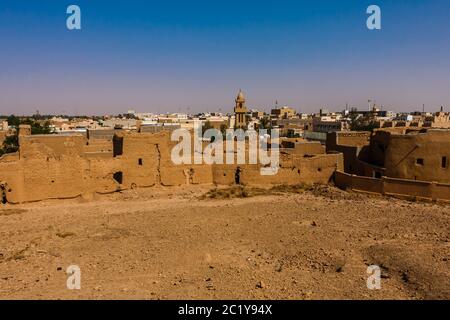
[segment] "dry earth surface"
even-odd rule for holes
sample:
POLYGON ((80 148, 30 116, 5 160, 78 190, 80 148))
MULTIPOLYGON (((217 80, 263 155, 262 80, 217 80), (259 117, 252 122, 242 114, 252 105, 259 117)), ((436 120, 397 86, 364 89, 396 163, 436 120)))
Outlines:
POLYGON ((15 206, 0 206, 0 299, 379 299, 450 299, 449 205, 414 202, 349 193, 330 187, 317 187, 309 189, 280 187, 269 190, 250 188, 238 188, 214 190, 212 186, 196 186, 187 188, 153 189, 133 191, 87 199, 51 201, 15 206), (382 266, 382 290, 368 290, 366 284, 368 265, 382 266), (81 269, 81 290, 68 290, 66 268, 77 264, 81 269))

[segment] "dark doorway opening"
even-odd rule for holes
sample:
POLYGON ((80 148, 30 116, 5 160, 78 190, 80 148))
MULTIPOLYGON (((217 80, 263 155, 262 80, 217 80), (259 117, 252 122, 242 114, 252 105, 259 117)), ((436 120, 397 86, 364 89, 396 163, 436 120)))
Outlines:
POLYGON ((235 182, 236 184, 240 184, 241 176, 241 169, 239 166, 236 170, 235 175, 235 182))
POLYGON ((140 158, 138 159, 138 163, 141 167, 143 165, 143 161, 142 158, 140 158))
POLYGON ((117 172, 113 174, 113 179, 120 184, 122 184, 123 180, 123 173, 121 172, 117 172))
POLYGON ((6 204, 7 202, 6 192, 6 188, 2 185, 0 187, 0 200, 2 204, 6 204))
POLYGON ((114 157, 119 156, 123 154, 123 137, 119 137, 115 135, 114 134, 113 141, 113 155, 114 157))
POLYGON ((445 157, 442 157, 442 162, 441 164, 442 168, 445 168, 443 169, 447 168, 447 157, 443 156, 445 157))

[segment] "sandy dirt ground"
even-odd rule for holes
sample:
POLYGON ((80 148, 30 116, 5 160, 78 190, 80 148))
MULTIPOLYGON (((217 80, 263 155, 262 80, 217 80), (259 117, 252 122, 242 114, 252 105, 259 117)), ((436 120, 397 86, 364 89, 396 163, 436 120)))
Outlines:
POLYGON ((89 199, 51 201, 15 206, 0 206, 0 299, 450 299, 450 266, 449 223, 450 205, 414 202, 349 193, 330 187, 319 187, 302 192, 261 192, 257 195, 225 199, 221 196, 199 198, 213 186, 186 188, 152 189, 133 191, 89 199), (366 282, 368 265, 378 265, 382 268, 381 290, 368 290, 366 282), (68 290, 66 284, 67 278, 66 269, 71 265, 78 265, 81 271, 81 290, 68 290))

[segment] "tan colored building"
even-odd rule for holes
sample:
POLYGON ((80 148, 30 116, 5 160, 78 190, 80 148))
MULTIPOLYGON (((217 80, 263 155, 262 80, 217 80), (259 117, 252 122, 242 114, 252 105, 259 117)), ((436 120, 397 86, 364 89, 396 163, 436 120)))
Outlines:
MULTIPOLYGON (((345 146, 341 145, 337 148, 344 148, 350 153, 344 154, 345 162, 345 172, 337 170, 334 177, 336 185, 342 188, 365 193, 386 195, 414 201, 421 200, 443 202, 450 202, 450 170, 449 166, 450 130, 444 129, 418 129, 412 130, 407 128, 402 132, 395 130, 388 130, 382 129, 378 130, 372 135, 369 143, 364 146, 345 146), (354 167, 349 168, 349 164, 354 167)), ((364 143, 359 137, 355 136, 353 140, 357 144, 364 143)), ((347 144, 353 143, 347 139, 347 144)))
POLYGON ((343 154, 344 158, 344 166, 345 172, 351 174, 364 175, 364 163, 361 158, 365 159, 364 154, 367 153, 367 148, 370 144, 371 132, 357 132, 353 131, 345 132, 334 131, 327 134, 326 143, 326 150, 328 153, 335 152, 339 152, 343 154))
POLYGON ((450 170, 449 166, 450 158, 450 130, 442 129, 429 129, 427 130, 416 130, 401 134, 381 130, 376 132, 371 139, 370 152, 370 160, 372 164, 384 168, 384 175, 397 178, 426 181, 434 181, 444 183, 450 183, 450 170))
POLYGON ((328 183, 336 170, 343 170, 341 154, 325 154, 318 144, 293 143, 292 148, 284 148, 280 150, 280 166, 277 174, 266 176, 260 174, 261 164, 237 164, 209 165, 205 164, 191 165, 186 164, 176 165, 172 162, 171 153, 177 142, 171 141, 170 132, 164 131, 157 133, 127 132, 120 130, 114 133, 113 139, 78 134, 66 135, 21 135, 19 152, 0 156, 0 202, 19 203, 52 199, 62 199, 82 197, 91 198, 96 194, 103 194, 135 188, 180 186, 194 184, 231 185, 237 183, 249 185, 300 184, 328 183))
POLYGON ((246 102, 245 98, 244 93, 240 90, 235 101, 235 106, 234 110, 235 116, 235 122, 234 127, 237 128, 247 128, 248 124, 247 117, 247 113, 249 112, 245 104, 246 102))
POLYGON ((8 123, 9 122, 0 120, 0 149, 2 148, 4 140, 5 140, 8 133, 8 123))
POLYGON ((0 131, 8 131, 9 128, 8 123, 6 120, 2 121, 4 120, 0 120, 0 131))
POLYGON ((348 121, 344 120, 337 119, 333 119, 329 117, 315 117, 312 124, 314 133, 315 132, 320 132, 325 133, 343 131, 350 131, 350 124, 348 121))
POLYGON ((257 120, 264 118, 265 116, 265 112, 263 111, 255 110, 251 110, 251 115, 253 119, 259 119, 257 120))
POLYGON ((0 150, 3 146, 4 140, 5 140, 7 135, 7 131, 0 131, 0 150))
POLYGON ((450 128, 450 114, 445 112, 440 111, 442 112, 437 112, 437 113, 430 117, 426 117, 423 125, 424 127, 441 128, 450 128))
POLYGON ((272 118, 281 119, 288 119, 293 118, 296 114, 296 110, 290 107, 285 106, 281 108, 275 108, 271 110, 271 114, 272 118))
POLYGON ((392 129, 380 129, 371 134, 367 132, 339 132, 328 134, 327 141, 327 152, 337 151, 344 153, 344 167, 346 173, 369 177, 380 178, 384 176, 392 178, 425 181, 433 181, 441 183, 450 183, 450 130, 446 129, 394 128, 392 129))
POLYGON ((378 128, 433 128, 450 129, 450 114, 442 111, 433 114, 429 113, 407 114, 403 115, 396 119, 392 120, 380 119, 373 122, 376 123, 378 128))

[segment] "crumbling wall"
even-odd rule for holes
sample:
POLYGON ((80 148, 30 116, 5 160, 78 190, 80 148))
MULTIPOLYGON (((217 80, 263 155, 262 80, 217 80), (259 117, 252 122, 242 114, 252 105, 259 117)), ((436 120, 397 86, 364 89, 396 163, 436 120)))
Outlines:
POLYGON ((4 141, 5 140, 7 135, 7 131, 1 131, 0 129, 0 148, 2 148, 4 141))
POLYGON ((73 157, 61 156, 57 158, 49 157, 45 159, 42 157, 33 158, 22 162, 23 188, 26 201, 37 201, 43 199, 52 199, 73 198, 81 195, 85 186, 83 182, 83 177, 80 171, 83 165, 84 160, 78 157, 73 157))
POLYGON ((290 185, 305 183, 303 184, 328 183, 337 168, 342 170, 343 164, 343 159, 342 154, 332 154, 328 155, 319 155, 311 158, 297 157, 289 157, 281 161, 279 166, 278 171, 275 175, 261 175, 262 165, 213 165, 213 183, 218 184, 231 185, 236 183, 236 175, 240 175, 240 183, 245 185, 282 184, 292 184, 290 185))
POLYGON ((51 135, 43 135, 41 136, 22 136, 20 150, 14 158, 5 156, 0 159, 0 181, 6 181, 11 191, 7 196, 8 202, 13 203, 38 201, 45 199, 57 199, 74 198, 86 193, 116 191, 117 187, 109 176, 109 172, 113 170, 113 159, 97 159, 85 156, 84 149, 86 142, 86 138, 80 135, 65 136, 51 135))
POLYGON ((82 168, 83 180, 83 188, 82 195, 89 195, 94 193, 105 194, 111 193, 122 189, 121 185, 116 181, 114 179, 114 174, 123 170, 123 167, 121 162, 115 159, 109 158, 104 159, 102 158, 87 158, 82 168))
POLYGON ((370 143, 370 132, 333 132, 327 134, 326 151, 328 153, 338 152, 344 154, 344 169, 346 173, 361 175, 367 170, 361 160, 367 158, 368 150, 367 150, 370 143))
POLYGON ((84 148, 84 153, 101 153, 108 154, 110 157, 113 153, 112 138, 111 140, 107 139, 89 139, 84 148))
POLYGON ((43 156, 57 158, 63 155, 71 157, 79 157, 83 155, 85 145, 87 144, 87 140, 84 136, 80 135, 60 136, 62 135, 28 135, 26 136, 22 136, 20 140, 20 157, 24 159, 31 159, 43 156))
POLYGON ((336 170, 343 170, 343 155, 339 153, 337 154, 325 154, 316 156, 312 158, 298 158, 293 160, 294 168, 298 168, 300 171, 300 181, 307 184, 321 183, 322 184, 328 183, 336 170))
POLYGON ((442 183, 450 183, 450 130, 430 130, 425 133, 421 133, 405 135, 391 135, 385 158, 386 175, 390 177, 415 180, 435 181, 442 183))
POLYGON ((3 193, 1 201, 6 201, 12 203, 18 203, 23 196, 23 192, 22 167, 19 162, 18 152, 15 154, 10 154, 0 157, 0 183, 3 187, 3 193))
POLYGON ((162 149, 161 141, 165 139, 158 134, 154 135, 148 134, 135 134, 125 133, 121 136, 123 139, 123 150, 121 155, 115 157, 120 164, 120 168, 117 172, 122 172, 123 176, 123 180, 122 184, 123 188, 130 188, 135 186, 140 187, 149 187, 160 183, 160 168, 159 153, 158 149, 162 149))
POLYGON ((353 131, 349 132, 331 132, 327 134, 326 144, 327 152, 331 151, 335 151, 337 146, 341 145, 342 146, 348 146, 361 147, 369 145, 371 133, 369 132, 360 132, 353 131))
MULTIPOLYGON (((170 132, 151 133, 133 133, 120 131, 115 133, 114 139, 98 139, 92 140, 80 135, 63 136, 59 135, 22 136, 19 154, 3 156, 0 160, 0 183, 7 186, 6 196, 8 202, 13 203, 36 201, 47 199, 63 199, 90 195, 96 193, 104 194, 132 188, 160 186, 178 186, 196 184, 217 184, 221 185, 244 184, 272 184, 327 183, 336 169, 343 169, 343 154, 324 154, 304 156, 303 152, 297 153, 281 152, 279 171, 276 175, 261 175, 261 165, 223 165, 193 164, 175 165, 171 158, 172 149, 178 142, 170 141, 170 132)), ((246 161, 248 164, 248 145, 246 145, 246 161)), ((237 164, 237 155, 235 150, 233 156, 237 164)), ((310 152, 314 149, 304 149, 304 151, 310 152)), ((203 148, 208 144, 203 143, 203 148)))
POLYGON ((381 167, 385 166, 386 157, 386 153, 389 147, 391 137, 391 133, 383 130, 378 130, 371 138, 370 145, 366 161, 374 165, 381 167))
POLYGON ((412 199, 417 199, 446 201, 450 201, 450 184, 445 184, 433 182, 391 178, 385 177, 378 179, 374 178, 357 176, 348 174, 341 171, 336 171, 335 176, 335 184, 341 188, 362 192, 374 193, 393 196, 401 198, 412 199))
POLYGON ((213 183, 219 185, 231 185, 235 184, 235 176, 237 169, 240 166, 236 165, 221 165, 215 164, 211 166, 212 170, 212 173, 213 183))
POLYGON ((284 149, 283 150, 292 154, 294 154, 300 156, 309 156, 321 154, 325 154, 326 151, 324 146, 319 142, 299 142, 283 141, 281 145, 284 149))

